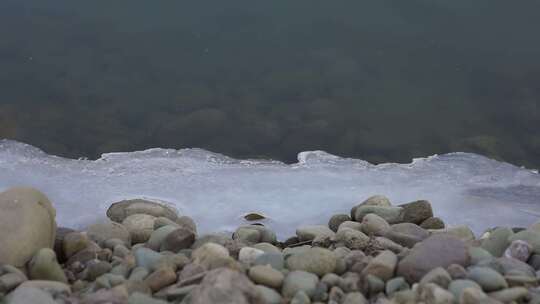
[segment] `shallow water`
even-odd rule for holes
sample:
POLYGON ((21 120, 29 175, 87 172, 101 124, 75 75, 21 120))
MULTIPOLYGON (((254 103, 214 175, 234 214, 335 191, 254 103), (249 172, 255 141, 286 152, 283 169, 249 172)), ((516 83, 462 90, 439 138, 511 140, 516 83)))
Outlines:
POLYGON ((298 151, 324 150, 337 155, 364 159, 374 163, 393 161, 406 162, 413 158, 448 152, 469 151, 531 168, 540 168, 540 41, 538 34, 540 2, 532 0, 512 1, 501 0, 455 1, 430 0, 316 1, 87 1, 2 0, 0 6, 0 137, 27 142, 55 155, 97 158, 104 152, 139 150, 152 147, 175 148, 197 147, 240 158, 255 157, 294 162, 298 151))

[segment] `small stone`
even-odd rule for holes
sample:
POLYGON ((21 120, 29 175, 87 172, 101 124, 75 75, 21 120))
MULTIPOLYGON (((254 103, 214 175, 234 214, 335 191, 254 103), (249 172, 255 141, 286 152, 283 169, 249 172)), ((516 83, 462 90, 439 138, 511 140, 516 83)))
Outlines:
POLYGON ((392 251, 385 250, 380 253, 368 263, 368 264, 364 269, 362 273, 364 276, 368 275, 372 275, 376 276, 380 278, 384 281, 391 279, 394 275, 395 270, 398 260, 396 255, 392 251))
POLYGON ((299 290, 290 301, 290 304, 310 304, 311 302, 310 297, 304 292, 305 291, 299 290))
POLYGON ((460 304, 488 304, 492 303, 488 297, 483 291, 476 288, 465 288, 462 292, 459 301, 460 304))
POLYGON ((460 225, 462 226, 448 227, 442 231, 445 233, 451 235, 460 239, 465 242, 469 242, 470 241, 475 240, 475 236, 471 229, 467 226, 466 226, 460 225))
POLYGON ((407 250, 407 248, 391 240, 384 237, 375 237, 374 240, 375 240, 375 244, 377 244, 378 248, 380 248, 385 250, 389 250, 397 254, 400 254, 406 250, 407 250))
POLYGON ((424 200, 421 200, 409 203, 400 205, 398 206, 403 208, 402 218, 404 222, 419 224, 428 219, 433 217, 433 211, 431 205, 428 201, 424 200))
POLYGON ((319 236, 323 236, 331 238, 335 236, 335 233, 327 227, 322 225, 315 225, 311 226, 304 226, 300 227, 296 230, 296 234, 301 242, 304 241, 309 241, 314 239, 319 236))
POLYGON ((484 260, 490 260, 494 258, 490 253, 481 247, 473 247, 473 246, 469 248, 469 254, 471 258, 471 261, 470 261, 472 265, 476 265, 484 260))
POLYGON ((154 222, 156 218, 154 216, 146 214, 134 214, 127 217, 122 221, 122 225, 129 231, 131 238, 133 244, 143 243, 148 241, 153 231, 154 227, 154 222))
POLYGON ((453 293, 456 299, 460 299, 464 289, 469 288, 475 288, 479 290, 482 290, 481 286, 476 283, 475 281, 464 279, 453 280, 449 285, 448 290, 453 293))
POLYGON ((354 217, 355 221, 362 222, 364 216, 372 213, 376 214, 382 218, 390 224, 394 224, 402 221, 402 214, 403 208, 399 207, 387 207, 377 206, 365 205, 357 208, 356 212, 354 217))
POLYGON ((505 257, 509 258, 513 258, 519 260, 523 262, 527 262, 532 253, 532 246, 526 242, 521 240, 514 240, 506 250, 504 254, 505 257))
POLYGON ((157 267, 158 263, 162 257, 159 253, 152 250, 148 248, 141 247, 134 250, 135 262, 136 260, 136 265, 139 266, 143 267, 149 270, 155 270, 157 267))
POLYGON ((98 243, 101 243, 107 240, 112 239, 118 239, 122 240, 126 244, 131 244, 131 239, 129 231, 122 225, 118 223, 112 222, 106 222, 90 225, 86 230, 88 238, 98 243))
POLYGON ((181 226, 180 225, 174 221, 168 218, 164 217, 156 217, 155 221, 154 222, 154 231, 157 230, 162 227, 167 226, 173 226, 177 228, 181 226))
POLYGON ((263 298, 254 284, 242 273, 225 268, 220 268, 208 272, 201 283, 187 296, 191 299, 186 303, 195 304, 205 304, 209 303, 218 304, 227 304, 231 303, 240 304, 261 304, 265 303, 263 298))
POLYGON ((342 289, 336 286, 331 288, 329 294, 329 299, 328 303, 341 303, 343 300, 345 296, 345 294, 342 289))
POLYGON ((280 288, 284 280, 284 276, 281 272, 274 269, 268 266, 254 266, 249 269, 249 276, 252 281, 258 284, 261 284, 270 287, 278 289, 280 288))
POLYGON ((341 281, 341 277, 333 273, 330 273, 326 274, 322 277, 321 282, 325 283, 327 286, 331 287, 339 285, 340 281, 341 281))
POLYGON ((165 204, 157 202, 141 199, 134 199, 130 200, 126 200, 118 202, 112 204, 107 211, 107 215, 112 221, 120 223, 124 221, 128 216, 136 214, 141 214, 150 215, 154 217, 164 217, 168 218, 173 221, 176 221, 178 217, 177 211, 173 208, 165 204))
POLYGON ((258 257, 264 254, 265 254, 264 251, 254 248, 250 247, 243 247, 240 251, 238 260, 242 263, 246 264, 247 265, 252 265, 258 257))
POLYGON ((258 243, 261 239, 261 235, 259 231, 255 229, 248 227, 239 227, 235 232, 233 235, 233 239, 238 240, 246 244, 251 245, 258 243))
POLYGON ((253 245, 252 247, 263 251, 266 253, 281 254, 281 250, 272 244, 263 242, 264 243, 258 243, 253 245))
POLYGON ((339 227, 342 223, 347 221, 351 221, 351 219, 349 215, 345 214, 336 214, 331 217, 328 223, 328 226, 332 231, 337 232, 337 231, 339 227))
POLYGON ((128 299, 127 304, 167 304, 168 302, 161 300, 153 298, 151 296, 138 292, 134 292, 136 293, 131 294, 128 299))
POLYGON ((314 247, 316 248, 311 248, 303 252, 296 254, 294 254, 286 260, 287 267, 291 270, 301 270, 309 272, 322 276, 328 273, 333 272, 336 266, 337 260, 336 256, 334 255, 332 251, 322 248, 318 248, 314 247))
POLYGON ((93 281, 100 276, 111 271, 112 267, 110 263, 102 261, 100 261, 94 260, 96 261, 92 261, 87 264, 87 271, 86 280, 91 281, 93 281))
POLYGON ((19 287, 9 295, 7 303, 12 304, 30 304, 28 303, 37 304, 56 304, 56 303, 50 294, 40 289, 31 287, 19 287))
POLYGON ((419 294, 419 300, 424 303, 437 304, 452 304, 456 301, 454 295, 450 292, 433 283, 428 283, 420 287, 419 294))
POLYGON ((147 277, 145 278, 144 283, 146 283, 153 292, 159 291, 159 290, 176 282, 177 278, 175 271, 169 268, 160 268, 152 273, 147 277))
POLYGON ((369 237, 360 231, 354 230, 350 228, 340 228, 335 236, 335 241, 340 244, 350 249, 364 249, 368 246, 370 239, 369 237))
POLYGON ((19 286, 22 283, 28 279, 23 275, 21 275, 17 273, 8 273, 0 276, 0 293, 8 293, 12 290, 19 286))
POLYGON ((362 293, 358 292, 352 292, 347 294, 346 294, 343 300, 342 304, 366 304, 368 303, 366 299, 362 293))
POLYGON ((482 261, 482 263, 479 263, 478 266, 482 266, 489 267, 504 275, 513 273, 514 274, 518 273, 529 276, 534 277, 535 273, 534 269, 529 265, 516 259, 501 257, 503 258, 498 258, 491 260, 482 261))
POLYGON ((361 227, 362 231, 368 235, 372 235, 381 236, 385 235, 390 229, 390 224, 386 220, 374 213, 372 213, 364 216, 361 227))
POLYGON ((285 278, 282 289, 282 293, 284 297, 288 298, 292 298, 299 290, 304 291, 307 295, 311 297, 315 292, 319 279, 315 274, 303 271, 291 271, 285 278))
POLYGON ((149 275, 149 271, 146 267, 140 266, 136 267, 131 271, 131 272, 128 279, 131 281, 142 281, 149 275))
POLYGON ((532 248, 534 254, 535 253, 540 254, 540 231, 532 230, 525 230, 514 234, 508 238, 508 241, 511 242, 518 240, 524 241, 528 243, 532 248))
POLYGON ((385 237, 403 246, 408 248, 412 248, 415 244, 422 241, 430 236, 429 232, 417 225, 412 223, 402 223, 398 224, 392 225, 390 230, 385 235, 385 237))
POLYGON ((72 232, 65 235, 62 243, 63 245, 63 250, 64 256, 68 259, 78 252, 86 248, 89 244, 89 239, 85 233, 76 232, 72 232))
POLYGON ((397 278, 393 278, 387 282, 386 283, 385 291, 388 296, 392 296, 394 293, 405 290, 410 289, 410 287, 406 280, 402 277, 395 277, 397 278))
POLYGON ((257 257, 253 263, 253 265, 267 265, 277 270, 282 270, 284 267, 284 259, 282 254, 281 253, 277 254, 271 253, 264 253, 257 257))
POLYGON ((344 292, 350 292, 359 291, 361 286, 360 281, 361 283, 361 278, 359 274, 352 269, 352 271, 345 274, 344 274, 339 286, 344 292))
POLYGON ((458 264, 453 264, 449 266, 448 265, 447 270, 453 280, 461 279, 465 279, 467 277, 467 273, 466 269, 462 266, 458 264))
POLYGON ((46 280, 57 281, 67 283, 67 279, 62 269, 58 263, 55 254, 53 250, 48 248, 43 248, 37 252, 30 262, 28 266, 29 273, 29 277, 34 280, 46 280))
POLYGON ((447 289, 449 284, 452 280, 452 278, 448 272, 443 268, 442 267, 438 267, 431 270, 420 280, 420 284, 434 283, 445 289, 447 289))
POLYGON ((271 304, 282 304, 283 300, 280 294, 273 289, 267 287, 262 285, 257 285, 256 287, 260 294, 264 300, 264 303, 271 304))
POLYGON ((266 219, 266 215, 265 217, 263 214, 255 212, 251 212, 244 215, 243 218, 248 221, 256 221, 266 219))
POLYGON ((363 206, 382 206, 387 207, 391 206, 391 204, 390 200, 386 197, 382 195, 375 195, 368 198, 361 203, 355 206, 351 209, 351 218, 355 219, 356 210, 358 207, 363 206))
POLYGON ((230 258, 229 251, 224 247, 218 244, 214 243, 206 243, 200 247, 195 250, 192 254, 192 258, 195 263, 202 265, 209 269, 219 260, 230 258))
POLYGON ((70 286, 65 283, 60 282, 56 281, 42 280, 30 280, 26 281, 19 285, 19 288, 27 288, 25 287, 37 288, 47 292, 48 293, 55 296, 60 295, 71 295, 71 290, 70 286))
POLYGON ((511 288, 505 289, 502 290, 489 293, 488 296, 494 299, 504 303, 510 303, 515 301, 519 301, 528 297, 529 293, 527 289, 522 287, 515 287, 511 288))
POLYGON ((500 290, 509 287, 505 279, 501 274, 494 270, 490 268, 484 267, 471 267, 468 272, 468 279, 473 280, 481 286, 484 291, 488 292, 500 290))
POLYGON ((195 240, 196 234, 191 230, 183 227, 175 230, 168 234, 167 235, 161 244, 160 251, 166 251, 177 252, 183 249, 187 249, 191 247, 195 240))
POLYGON ((431 217, 429 218, 428 218, 421 223, 420 226, 421 227, 425 229, 443 229, 445 228, 445 224, 443 220, 437 217, 431 217))
POLYGON ((159 251, 165 239, 168 235, 170 233, 174 231, 179 227, 175 224, 176 225, 168 225, 160 227, 153 231, 150 236, 145 246, 155 251, 159 251))
POLYGON ((369 297, 373 297, 373 296, 385 291, 385 282, 381 280, 381 279, 377 277, 372 275, 367 275, 364 281, 365 283, 364 290, 368 293, 369 297))
POLYGON ((354 221, 346 221, 342 223, 341 223, 339 227, 338 226, 338 231, 341 229, 345 228, 349 228, 354 230, 362 232, 362 223, 361 223, 354 221))
POLYGON ((504 227, 505 228, 497 228, 489 233, 488 237, 481 240, 481 247, 491 253, 495 257, 501 257, 506 249, 510 243, 508 240, 514 233, 512 229, 504 227))

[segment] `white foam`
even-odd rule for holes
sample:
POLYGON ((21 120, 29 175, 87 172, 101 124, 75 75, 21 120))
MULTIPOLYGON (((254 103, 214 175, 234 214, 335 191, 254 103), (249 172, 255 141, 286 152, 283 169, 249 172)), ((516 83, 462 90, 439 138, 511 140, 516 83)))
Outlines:
POLYGON ((449 223, 470 225, 477 233, 491 226, 527 226, 540 217, 540 177, 536 172, 468 153, 454 153, 417 159, 409 164, 390 164, 373 165, 362 160, 341 158, 322 151, 300 152, 298 163, 288 165, 276 161, 238 160, 199 149, 151 149, 137 152, 105 154, 96 161, 66 159, 49 155, 34 147, 14 141, 2 140, 0 144, 0 190, 19 185, 33 186, 47 194, 57 209, 57 218, 59 225, 80 228, 104 217, 107 206, 121 199, 142 197, 162 200, 174 204, 182 213, 193 217, 202 231, 232 230, 241 223, 240 215, 253 211, 260 212, 270 217, 269 225, 281 236, 291 235, 300 224, 325 224, 333 213, 348 213, 353 205, 374 194, 385 194, 396 204, 427 198, 434 206, 435 213, 449 223))

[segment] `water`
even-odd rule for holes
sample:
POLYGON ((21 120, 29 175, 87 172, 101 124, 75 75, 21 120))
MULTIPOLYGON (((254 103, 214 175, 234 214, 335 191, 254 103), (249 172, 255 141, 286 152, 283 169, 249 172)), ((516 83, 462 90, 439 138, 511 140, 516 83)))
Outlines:
POLYGON ((472 152, 530 168, 540 168, 540 22, 540 2, 535 0, 509 1, 504 0, 450 1, 437 0, 309 1, 143 1, 1 0, 0 8, 0 137, 29 143, 49 153, 73 158, 86 157, 94 159, 107 152, 140 150, 153 147, 174 148, 197 147, 239 158, 269 158, 292 163, 300 151, 323 150, 336 155, 363 159, 373 163, 390 162, 409 162, 412 158, 458 151, 472 152))

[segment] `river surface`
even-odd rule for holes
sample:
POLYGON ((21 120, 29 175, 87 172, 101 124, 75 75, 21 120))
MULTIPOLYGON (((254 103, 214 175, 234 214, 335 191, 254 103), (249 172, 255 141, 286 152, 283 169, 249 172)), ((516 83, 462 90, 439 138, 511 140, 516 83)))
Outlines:
POLYGON ((463 0, 283 1, 145 1, 1 0, 0 5, 0 137, 25 142, 52 154, 72 158, 84 157, 94 159, 107 152, 143 150, 149 148, 200 148, 239 158, 269 158, 294 163, 299 151, 323 150, 336 155, 363 159, 373 163, 392 162, 410 162, 412 158, 457 151, 472 152, 533 169, 540 167, 540 1, 463 0))

